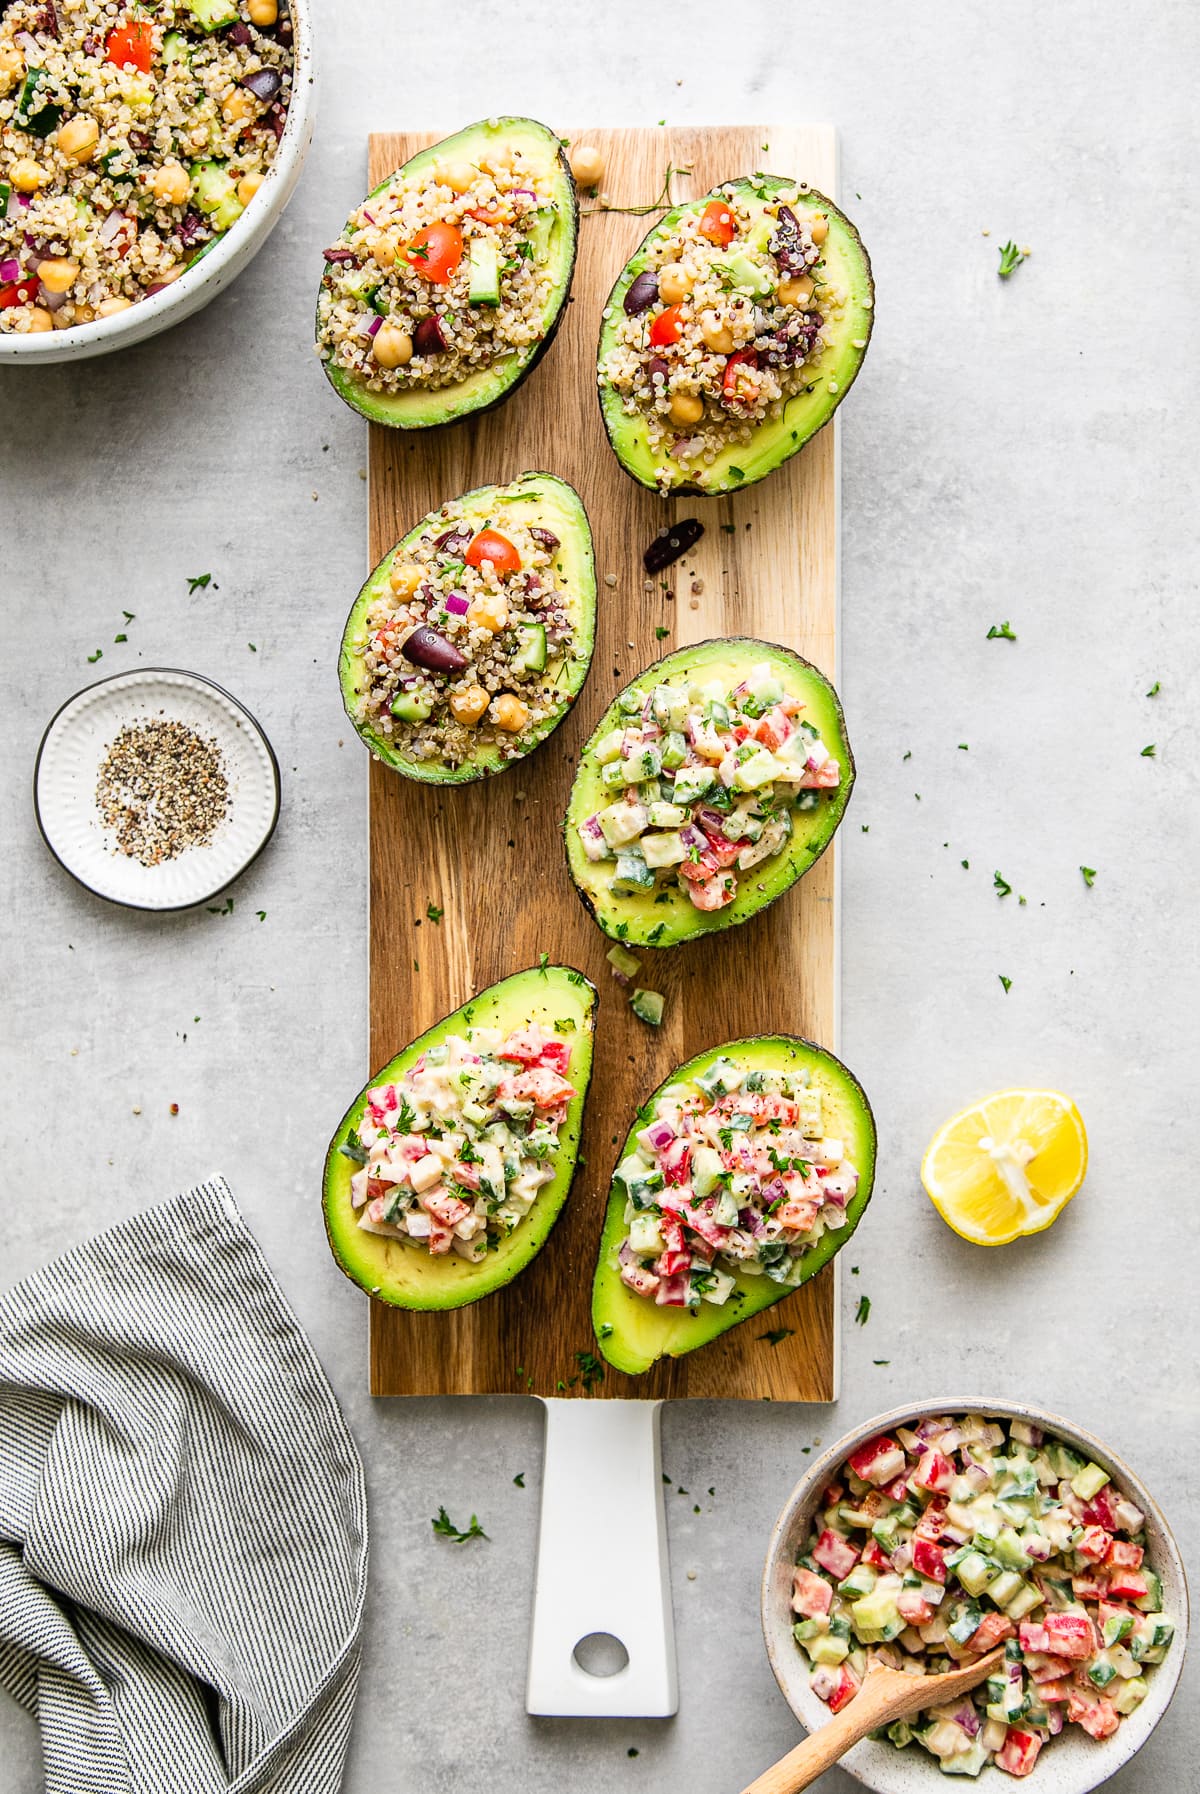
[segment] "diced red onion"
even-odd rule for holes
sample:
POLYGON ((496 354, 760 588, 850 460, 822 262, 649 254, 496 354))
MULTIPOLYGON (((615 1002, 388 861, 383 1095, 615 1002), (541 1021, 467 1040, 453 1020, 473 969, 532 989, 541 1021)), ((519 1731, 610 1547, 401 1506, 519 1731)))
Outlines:
POLYGON ((106 247, 110 246, 121 233, 125 227, 127 221, 124 214, 118 210, 114 209, 107 214, 100 226, 98 234, 100 242, 106 247))
POLYGON ((382 317, 376 315, 367 326, 366 334, 369 338, 373 338, 381 328, 384 321, 382 317))
POLYGON ((704 445, 704 439, 700 436, 689 438, 681 438, 676 440, 669 451, 670 457, 682 460, 690 459, 701 451, 704 445))
POLYGON ((48 290, 43 286, 39 287, 38 303, 51 312, 58 311, 67 301, 68 293, 56 293, 48 290))
POLYGON ((6 284, 17 281, 21 278, 22 270, 20 262, 13 257, 0 262, 0 281, 6 284))
POLYGON ((638 1143, 657 1153, 669 1145, 675 1138, 675 1130, 668 1121, 658 1118, 637 1133, 638 1143))
POLYGON ((707 837, 697 828, 689 823, 680 832, 680 838, 685 848, 695 848, 702 851, 707 847, 707 837))
POLYGON ((444 602, 446 610, 456 615, 466 615, 469 609, 469 599, 461 592, 453 591, 446 595, 444 602))
POLYGON ((955 1711, 954 1720, 969 1737, 974 1738, 979 1734, 981 1724, 977 1710, 970 1702, 963 1702, 955 1711))
POLYGON ((511 197, 527 197, 536 201, 538 196, 534 190, 526 188, 514 188, 511 193, 511 197))

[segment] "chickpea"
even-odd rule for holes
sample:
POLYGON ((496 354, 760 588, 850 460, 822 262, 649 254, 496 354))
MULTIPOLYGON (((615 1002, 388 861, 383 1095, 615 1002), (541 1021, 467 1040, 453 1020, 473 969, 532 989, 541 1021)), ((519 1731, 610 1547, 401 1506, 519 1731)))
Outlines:
POLYGON ((476 177, 476 169, 468 163, 453 161, 437 162, 435 169, 437 180, 459 195, 466 193, 473 184, 476 177))
POLYGON ((588 189, 597 187, 603 178, 605 171, 605 159, 601 152, 594 147, 583 145, 571 148, 569 160, 572 173, 579 188, 588 189))
POLYGON ((77 164, 85 164, 92 159, 99 141, 99 128, 95 120, 86 114, 80 114, 73 117, 60 127, 55 138, 56 147, 69 160, 77 164))
POLYGON ((0 47, 0 93, 8 92, 20 77, 24 68, 24 58, 20 50, 12 45, 0 47))
POLYGON ((702 337, 707 347, 712 353, 731 355, 734 349, 734 339, 732 333, 716 311, 706 310, 701 316, 699 322, 702 337))
POLYGON ((79 265, 73 261, 62 259, 46 259, 39 263, 37 272, 41 283, 50 293, 61 294, 66 293, 74 283, 79 274, 79 265))
POLYGON ((49 331, 53 329, 53 318, 51 312, 41 307, 34 307, 30 310, 28 327, 29 333, 40 333, 49 331))
POLYGON ((659 296, 668 306, 678 304, 690 293, 693 283, 692 277, 678 264, 668 264, 661 269, 658 276, 659 296))
POLYGON ((826 240, 828 233, 828 220, 823 214, 813 214, 808 221, 809 233, 814 244, 820 245, 826 240))
POLYGON ((677 393, 672 396, 669 412, 672 422, 681 426, 691 426, 700 422, 704 414, 704 402, 699 396, 683 393, 677 393))
POLYGON ((247 15, 250 23, 260 29, 264 29, 274 26, 278 19, 278 7, 277 0, 248 0, 247 15))
POLYGON ((387 368, 405 366, 412 360, 413 346, 411 337, 401 328, 384 324, 372 340, 372 355, 378 365, 387 368))
POLYGON ((812 297, 815 284, 810 276, 788 277, 781 282, 777 290, 777 300, 782 306, 802 308, 807 306, 812 297))
POLYGON ((131 307, 132 301, 125 297, 118 296, 103 300, 96 306, 96 315, 103 318, 113 316, 131 307))
POLYGON ((394 266, 400 247, 399 238, 395 232, 384 231, 378 234, 372 247, 371 253, 378 264, 383 268, 394 266))
POLYGON ((409 597, 418 589, 424 575, 421 565, 412 562, 396 561, 392 566, 389 576, 389 583, 394 594, 399 597, 409 597))
POLYGON ((222 105, 222 115, 228 123, 246 124, 257 115, 258 102, 248 89, 241 87, 234 87, 227 94, 222 105))
POLYGON ((51 313, 53 329, 58 330, 70 328, 83 320, 76 315, 76 308, 70 305, 66 305, 51 313))
POLYGON ((473 685, 463 690, 452 693, 449 700, 450 709, 458 722, 469 727, 476 726, 487 709, 489 702, 488 693, 479 685, 473 685))
POLYGON ((248 206, 261 188, 265 177, 262 173, 255 172, 244 175, 237 185, 237 196, 243 207, 248 206))
POLYGON ((468 621, 472 626, 484 629, 494 635, 502 631, 508 623, 508 603, 503 593, 485 593, 471 602, 467 614, 468 621))
POLYGON ((151 189, 157 201, 167 206, 183 206, 188 199, 191 191, 191 180, 187 172, 179 162, 167 162, 153 174, 151 189))
POLYGON ((11 184, 18 192, 33 193, 37 191, 47 177, 45 172, 38 163, 30 158, 20 158, 11 165, 9 176, 11 184))
POLYGON ((525 704, 513 694, 505 693, 496 698, 491 705, 492 714, 497 726, 509 733, 517 733, 524 728, 528 720, 529 712, 525 704))

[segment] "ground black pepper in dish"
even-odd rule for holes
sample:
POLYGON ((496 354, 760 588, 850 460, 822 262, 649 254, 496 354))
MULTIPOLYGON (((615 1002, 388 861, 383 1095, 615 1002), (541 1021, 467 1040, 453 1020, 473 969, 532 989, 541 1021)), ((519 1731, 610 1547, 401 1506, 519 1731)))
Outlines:
POLYGON ((176 858, 187 849, 208 843, 229 811, 229 788, 219 745, 181 722, 161 717, 125 726, 106 751, 97 779, 96 800, 103 824, 115 833, 116 850, 148 867, 176 858))

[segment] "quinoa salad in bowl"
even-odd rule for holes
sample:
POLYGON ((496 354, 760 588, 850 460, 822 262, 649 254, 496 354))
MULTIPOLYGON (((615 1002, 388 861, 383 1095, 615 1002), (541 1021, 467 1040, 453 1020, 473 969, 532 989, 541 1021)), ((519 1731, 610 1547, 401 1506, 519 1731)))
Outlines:
POLYGON ((561 721, 586 675, 593 645, 595 588, 590 533, 578 494, 554 476, 531 472, 507 487, 481 488, 447 504, 411 531, 373 574, 353 607, 343 638, 341 672, 344 701, 354 726, 382 760, 411 777, 454 783, 501 770, 530 751, 561 721))
POLYGON ((413 158, 367 196, 351 215, 336 242, 327 248, 317 307, 317 350, 338 394, 375 421, 404 428, 428 427, 499 402, 509 394, 550 342, 565 303, 576 256, 577 208, 573 183, 558 137, 534 120, 507 118, 472 126, 413 158))
POLYGON ((614 450, 633 477, 664 491, 721 492, 758 479, 791 454, 828 419, 858 370, 870 334, 872 294, 869 266, 855 230, 832 203, 800 183, 760 176, 727 183, 706 199, 678 207, 656 227, 623 273, 605 309, 598 356, 602 409, 614 450))
POLYGON ((307 0, 164 0, 151 11, 119 0, 14 0, 0 16, 0 359, 52 361, 95 354, 143 339, 206 304, 257 252, 291 195, 311 133, 312 79, 307 0))

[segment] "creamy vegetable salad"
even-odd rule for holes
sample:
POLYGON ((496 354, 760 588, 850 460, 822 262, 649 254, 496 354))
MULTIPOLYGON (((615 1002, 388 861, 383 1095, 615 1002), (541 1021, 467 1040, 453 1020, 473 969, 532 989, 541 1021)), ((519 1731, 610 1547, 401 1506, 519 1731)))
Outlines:
POLYGON ((1029 1422, 937 1416, 865 1442, 824 1490, 814 1526, 794 1575, 795 1638, 810 1663, 812 1691, 836 1712, 854 1697, 872 1659, 916 1675, 937 1673, 1003 1645, 1004 1665, 970 1696, 892 1725, 885 1735, 899 1748, 915 1743, 932 1755, 946 1774, 977 1775, 989 1762, 1016 1778, 1031 1774, 1042 1748, 1072 1723, 1097 1740, 1110 1736, 1147 1695, 1146 1668, 1163 1660, 1173 1635, 1173 1620, 1162 1611, 1162 1585, 1146 1557, 1145 1516, 1099 1467, 1029 1422))

